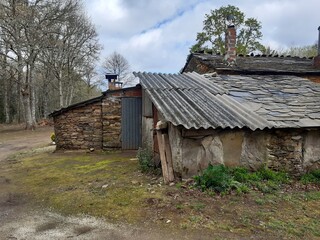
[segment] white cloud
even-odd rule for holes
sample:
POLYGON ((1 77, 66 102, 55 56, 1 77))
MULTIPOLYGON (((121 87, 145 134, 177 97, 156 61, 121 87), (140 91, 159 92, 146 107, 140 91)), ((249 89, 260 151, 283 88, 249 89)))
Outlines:
POLYGON ((274 48, 285 48, 291 45, 304 45, 313 44, 317 39, 318 33, 317 29, 320 24, 318 14, 320 4, 319 0, 259 0, 246 0, 242 1, 232 0, 228 1, 222 0, 213 1, 209 0, 160 0, 86 0, 87 11, 97 26, 101 42, 104 46, 102 59, 114 51, 118 51, 127 58, 134 70, 139 71, 176 72, 183 67, 191 46, 195 41, 196 33, 201 31, 205 13, 209 13, 211 9, 218 8, 229 4, 237 6, 249 17, 254 17, 262 22, 263 43, 274 48))

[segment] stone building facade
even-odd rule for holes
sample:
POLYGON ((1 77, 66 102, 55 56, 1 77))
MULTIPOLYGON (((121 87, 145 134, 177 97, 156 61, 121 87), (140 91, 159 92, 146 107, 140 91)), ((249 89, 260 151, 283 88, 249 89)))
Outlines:
POLYGON ((121 140, 122 98, 127 97, 141 97, 141 89, 139 85, 135 87, 108 91, 104 92, 102 96, 79 103, 61 109, 50 114, 54 121, 54 129, 56 137, 56 142, 57 150, 67 149, 70 150, 86 150, 90 149, 99 150, 110 150, 121 149, 121 140))
POLYGON ((223 164, 227 166, 244 166, 252 170, 256 170, 261 167, 266 167, 277 170, 282 170, 288 172, 294 176, 298 176, 312 170, 320 168, 320 129, 314 129, 295 130, 289 129, 280 129, 253 131, 249 129, 227 130, 212 130, 205 133, 173 126, 169 125, 170 144, 172 151, 174 171, 178 177, 186 178, 197 174, 203 170, 209 165, 223 164))
POLYGON ((263 75, 240 76, 230 75, 201 75, 196 73, 170 74, 136 73, 135 75, 140 78, 143 94, 143 132, 144 146, 153 150, 155 159, 161 157, 161 152, 159 151, 157 123, 166 123, 167 129, 160 129, 162 134, 168 136, 171 156, 174 173, 177 178, 187 178, 197 174, 202 171, 210 164, 223 164, 229 166, 244 166, 254 171, 263 166, 277 170, 283 170, 297 176, 315 169, 320 169, 320 85, 303 78, 293 76, 263 75))

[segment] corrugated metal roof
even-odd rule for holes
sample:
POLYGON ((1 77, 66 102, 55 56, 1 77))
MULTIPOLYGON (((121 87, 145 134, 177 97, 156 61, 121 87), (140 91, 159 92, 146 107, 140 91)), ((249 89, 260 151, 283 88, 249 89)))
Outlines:
POLYGON ((135 73, 136 77, 140 78, 141 84, 157 108, 162 114, 166 120, 171 122, 176 126, 181 125, 188 129, 193 128, 197 129, 202 128, 206 129, 211 128, 237 128, 247 127, 253 130, 258 129, 263 129, 267 127, 272 127, 266 120, 244 107, 238 102, 229 96, 226 88, 212 83, 212 81, 196 73, 174 74, 135 73))
POLYGON ((175 126, 181 125, 188 129, 193 128, 197 129, 202 128, 206 129, 211 128, 240 128, 247 127, 253 130, 268 128, 288 128, 313 127, 320 126, 320 85, 303 78, 291 76, 237 76, 221 75, 214 77, 200 75, 196 73, 172 74, 134 73, 136 77, 139 77, 142 86, 157 108, 162 114, 166 120, 172 122, 175 126))

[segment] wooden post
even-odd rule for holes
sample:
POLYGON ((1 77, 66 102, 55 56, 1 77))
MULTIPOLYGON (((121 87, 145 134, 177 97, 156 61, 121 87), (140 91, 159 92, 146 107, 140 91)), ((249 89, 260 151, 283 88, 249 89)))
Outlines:
POLYGON ((167 133, 165 133, 164 135, 163 133, 163 137, 165 148, 166 159, 168 172, 168 178, 170 182, 174 181, 173 163, 172 162, 172 154, 169 139, 169 137, 167 133))
POLYGON ((174 181, 174 175, 172 159, 172 154, 169 139, 169 137, 167 133, 168 126, 167 122, 159 121, 156 126, 157 133, 157 137, 159 149, 161 163, 164 181, 165 184, 174 181))
POLYGON ((167 164, 166 159, 165 151, 165 147, 161 130, 157 129, 157 137, 159 149, 161 163, 163 176, 164 180, 165 185, 166 184, 170 182, 169 177, 167 164))

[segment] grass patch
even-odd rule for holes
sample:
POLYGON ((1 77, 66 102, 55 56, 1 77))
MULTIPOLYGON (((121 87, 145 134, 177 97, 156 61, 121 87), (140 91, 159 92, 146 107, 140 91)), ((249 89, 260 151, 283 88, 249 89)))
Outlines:
POLYGON ((255 172, 250 172, 246 168, 240 167, 233 168, 227 167, 223 165, 209 165, 207 169, 200 175, 195 177, 196 185, 202 189, 203 191, 207 189, 212 189, 216 192, 224 194, 228 193, 234 189, 238 194, 244 193, 248 193, 250 189, 255 188, 264 193, 271 193, 276 190, 280 189, 281 185, 289 183, 290 179, 288 174, 283 172, 277 172, 266 168, 262 168, 255 172))
POLYGON ((314 170, 309 173, 303 175, 300 180, 303 184, 313 183, 320 184, 320 169, 316 170, 314 170))
MULTIPOLYGON (((142 174, 138 161, 131 161, 132 156, 124 156, 119 153, 95 154, 72 153, 60 154, 39 153, 31 156, 24 156, 13 163, 5 163, 0 166, 0 177, 5 180, 0 181, 0 189, 7 189, 15 196, 10 203, 20 199, 27 200, 32 198, 32 204, 48 207, 66 215, 88 214, 92 216, 101 217, 113 222, 128 222, 143 227, 147 225, 150 229, 162 227, 167 231, 173 232, 178 230, 197 231, 201 234, 207 233, 212 236, 212 231, 223 239, 239 238, 248 239, 260 236, 264 239, 315 239, 319 237, 320 195, 320 190, 311 188, 306 191, 300 188, 278 191, 274 191, 281 185, 291 181, 285 173, 275 173, 268 170, 262 169, 254 173, 242 168, 233 168, 219 167, 206 173, 207 181, 200 180, 195 181, 202 191, 202 186, 209 186, 216 181, 211 181, 210 177, 223 173, 218 188, 203 188, 204 193, 191 184, 178 183, 174 186, 164 186, 159 178, 146 174, 142 174), (217 189, 227 189, 223 198, 217 189), (266 188, 262 191, 251 191, 258 188, 266 188), (246 192, 249 194, 236 194, 246 192), (171 223, 166 223, 169 218, 171 223)), ((37 227, 36 231, 48 231, 55 228, 55 224, 49 222, 37 227)), ((84 226, 84 228, 75 229, 75 234, 80 235, 92 230, 84 226)))
POLYGON ((48 206, 62 213, 69 214, 77 214, 82 213, 100 217, 104 217, 111 220, 119 220, 129 222, 135 222, 145 215, 143 207, 144 199, 151 197, 156 197, 163 191, 160 187, 152 194, 148 189, 147 184, 143 185, 132 184, 132 180, 144 183, 150 181, 147 176, 141 175, 136 161, 130 161, 130 157, 124 157, 119 154, 85 154, 81 156, 74 153, 60 154, 51 154, 45 153, 27 157, 11 166, 11 177, 21 193, 26 193, 33 198, 36 203, 44 206, 48 206))

